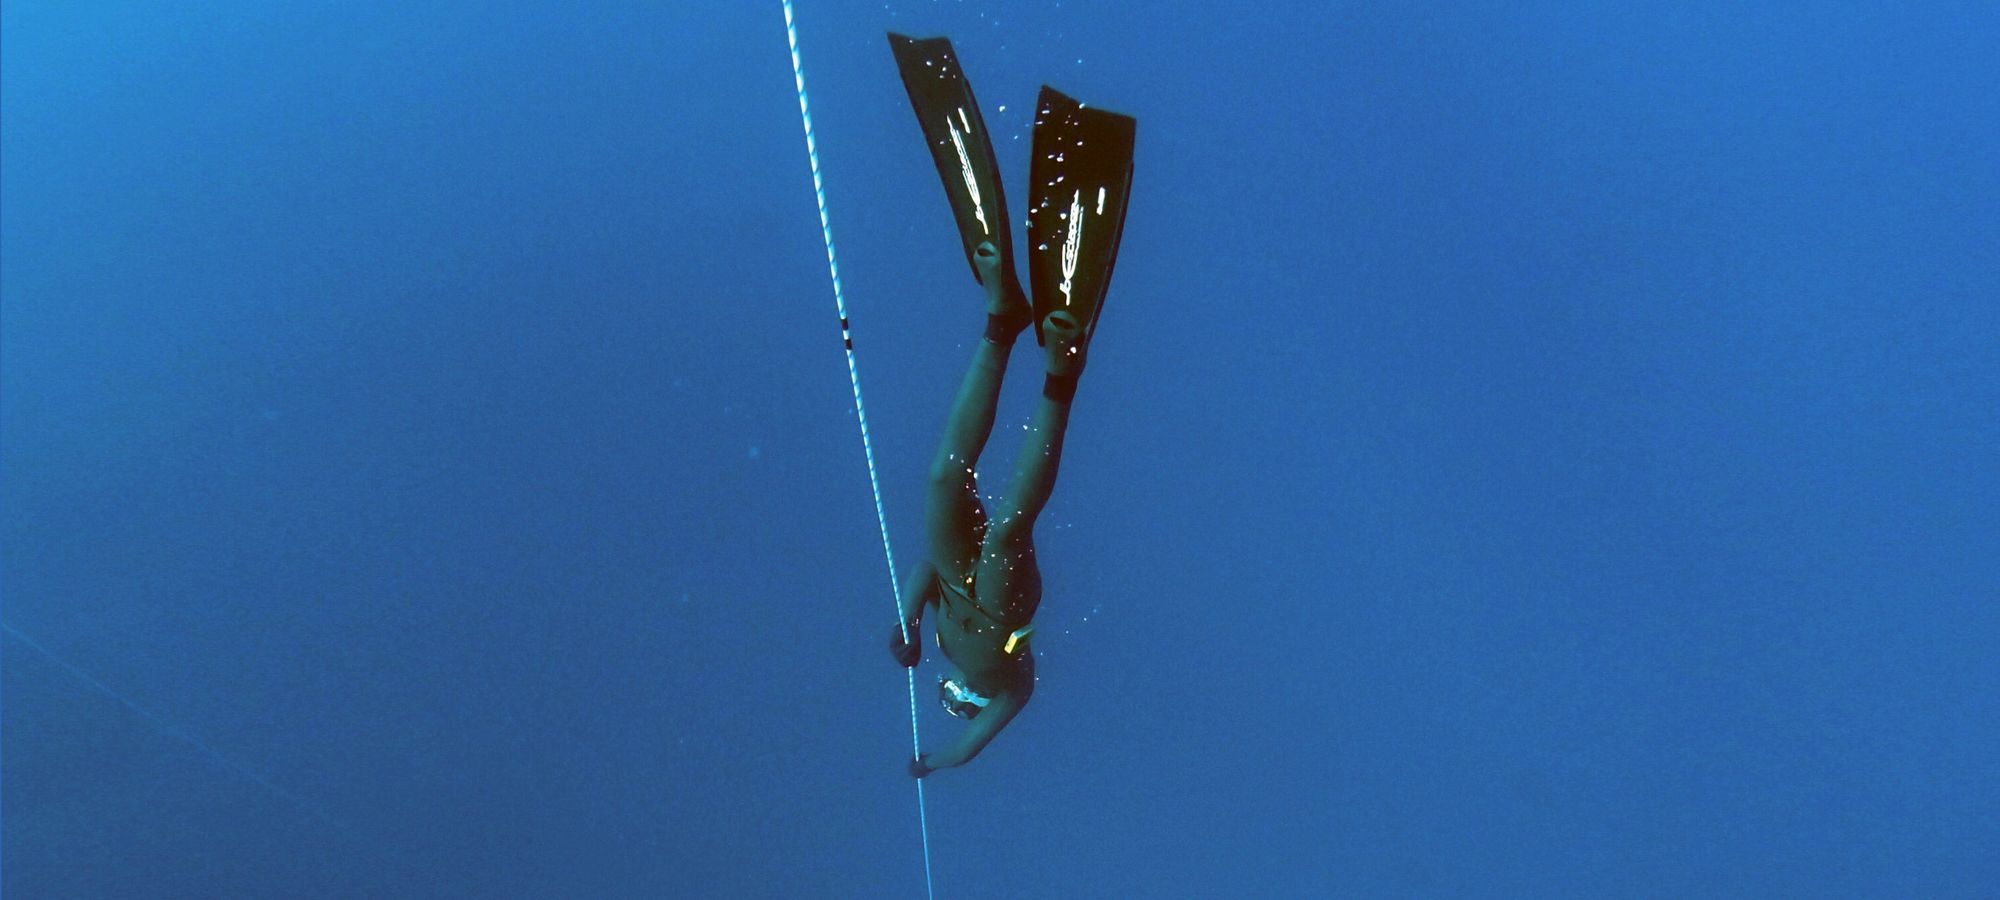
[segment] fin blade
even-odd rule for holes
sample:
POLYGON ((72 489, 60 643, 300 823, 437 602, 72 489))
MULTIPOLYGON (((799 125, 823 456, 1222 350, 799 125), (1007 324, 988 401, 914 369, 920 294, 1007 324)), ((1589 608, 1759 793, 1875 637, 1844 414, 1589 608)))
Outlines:
POLYGON ((1000 252, 1002 264, 1012 271, 1012 236, 996 157, 977 100, 947 37, 919 39, 892 32, 888 36, 905 87, 949 199, 967 258, 977 280, 977 268, 973 263, 973 251, 981 242, 992 241, 1000 252))
POLYGON ((1038 99, 1030 177, 1027 249, 1038 340, 1042 340, 1041 323, 1050 313, 1067 308, 1084 323, 1086 341, 1095 330, 1120 245, 1131 185, 1137 121, 1131 117, 1086 106, 1046 85, 1038 99))

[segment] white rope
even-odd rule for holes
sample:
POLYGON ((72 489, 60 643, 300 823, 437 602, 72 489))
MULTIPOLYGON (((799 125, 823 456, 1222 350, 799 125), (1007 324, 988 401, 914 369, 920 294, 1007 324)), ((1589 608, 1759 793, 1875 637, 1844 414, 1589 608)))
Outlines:
MULTIPOLYGON (((916 639, 903 619, 900 592, 875 460, 866 418, 849 320, 841 286, 804 79, 792 0, 783 0, 789 46, 832 286, 841 328, 851 386, 892 594, 906 645, 916 639)), ((920 829, 922 836, 927 896, 934 898, 927 820, 922 779, 916 781, 920 829)), ((914 669, 906 669, 906 677, 911 725, 913 759, 920 750, 914 669)))

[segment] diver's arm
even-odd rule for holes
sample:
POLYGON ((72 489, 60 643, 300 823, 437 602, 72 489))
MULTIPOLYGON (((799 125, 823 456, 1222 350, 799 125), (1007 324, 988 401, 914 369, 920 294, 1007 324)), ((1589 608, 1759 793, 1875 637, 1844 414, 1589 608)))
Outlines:
POLYGON ((913 627, 920 624, 926 607, 937 605, 940 599, 938 579, 932 564, 926 561, 911 570, 906 579, 900 599, 900 613, 903 621, 913 627))
POLYGON ((1032 681, 1028 686, 1018 691, 1005 692, 994 697, 986 708, 967 725, 957 745, 950 750, 922 755, 920 761, 928 770, 961 766, 975 757, 1025 706, 1032 694, 1032 681))
POLYGON ((912 570, 899 599, 899 622, 892 628, 889 640, 889 648, 892 656, 902 667, 911 668, 920 663, 922 654, 920 631, 925 607, 939 602, 939 585, 932 565, 927 562, 912 570))

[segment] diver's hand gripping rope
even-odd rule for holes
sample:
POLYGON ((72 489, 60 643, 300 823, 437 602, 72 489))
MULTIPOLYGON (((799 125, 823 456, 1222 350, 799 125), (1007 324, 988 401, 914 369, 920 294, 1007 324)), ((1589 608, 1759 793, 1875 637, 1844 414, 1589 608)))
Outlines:
MULTIPOLYGON (((819 214, 833 292, 840 323, 853 396, 883 548, 898 620, 902 621, 902 606, 884 508, 862 397, 849 320, 844 303, 804 79, 792 0, 783 0, 787 35, 819 214)), ((934 897, 923 783, 918 779, 917 788, 920 828, 922 834, 927 896, 934 897)), ((914 675, 914 669, 907 669, 906 676, 912 731, 912 753, 915 760, 920 749, 914 675)), ((903 632, 906 643, 913 638, 906 624, 903 632)))

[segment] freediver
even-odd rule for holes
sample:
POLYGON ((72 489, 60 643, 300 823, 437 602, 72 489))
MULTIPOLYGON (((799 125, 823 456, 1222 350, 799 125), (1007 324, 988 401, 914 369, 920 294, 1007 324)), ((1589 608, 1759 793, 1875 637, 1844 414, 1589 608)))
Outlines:
POLYGON ((962 243, 986 298, 986 325, 947 419, 944 434, 928 473, 925 518, 928 559, 908 574, 889 648, 901 666, 913 667, 920 661, 923 614, 934 607, 936 643, 957 671, 939 680, 939 703, 968 724, 950 749, 919 753, 908 764, 914 778, 971 761, 1019 713, 1034 693, 1033 620, 1044 593, 1032 528, 1053 493, 1073 400, 1121 237, 1130 183, 1135 120, 1084 105, 1044 86, 1035 118, 1027 241, 1033 302, 1017 277, 997 164, 977 104, 947 39, 917 40, 891 33, 892 49, 958 222, 962 243), (990 516, 977 491, 976 466, 994 425, 998 395, 1016 337, 1032 325, 1044 348, 1043 387, 1003 498, 990 516))

